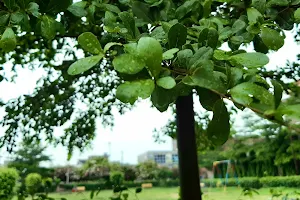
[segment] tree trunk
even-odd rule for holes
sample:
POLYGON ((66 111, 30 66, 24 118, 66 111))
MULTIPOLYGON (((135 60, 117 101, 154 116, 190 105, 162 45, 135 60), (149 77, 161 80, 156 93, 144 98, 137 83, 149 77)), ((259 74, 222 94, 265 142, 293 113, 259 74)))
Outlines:
POLYGON ((193 104, 193 97, 191 93, 189 96, 179 97, 176 102, 177 126, 177 134, 178 148, 179 162, 180 182, 180 186, 181 200, 201 200, 201 192, 199 176, 199 171, 197 157, 196 137, 195 132, 195 126, 193 104))

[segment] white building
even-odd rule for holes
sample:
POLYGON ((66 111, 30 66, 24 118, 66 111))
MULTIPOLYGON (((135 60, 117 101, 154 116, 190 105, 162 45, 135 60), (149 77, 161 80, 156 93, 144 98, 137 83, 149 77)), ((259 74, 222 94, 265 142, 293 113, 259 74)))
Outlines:
POLYGON ((158 164, 158 166, 166 167, 171 168, 178 167, 178 157, 177 144, 176 140, 173 140, 172 145, 172 150, 170 151, 148 151, 138 156, 138 162, 141 163, 148 161, 152 161, 158 164))

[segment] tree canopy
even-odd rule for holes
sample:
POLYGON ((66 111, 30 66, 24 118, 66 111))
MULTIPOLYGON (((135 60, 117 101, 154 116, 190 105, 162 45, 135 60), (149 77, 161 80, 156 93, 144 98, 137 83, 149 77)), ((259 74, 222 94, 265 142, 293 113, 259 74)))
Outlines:
POLYGON ((269 63, 268 52, 279 50, 284 44, 284 31, 293 29, 294 25, 300 22, 300 0, 188 0, 184 1, 174 0, 146 0, 142 1, 124 0, 90 0, 82 1, 34 0, 30 1, 0 0, 1 49, 1 63, 5 63, 4 68, 10 67, 9 62, 13 64, 12 69, 16 71, 19 66, 34 69, 40 67, 45 69, 49 75, 41 79, 34 93, 3 103, 7 114, 0 124, 8 127, 1 141, 1 146, 7 146, 9 150, 14 146, 16 138, 19 132, 33 139, 39 139, 43 133, 49 142, 59 142, 68 146, 70 152, 76 147, 82 149, 95 137, 95 119, 100 117, 105 125, 109 125, 113 123, 111 111, 115 106, 121 113, 137 100, 150 98, 154 106, 161 112, 165 111, 178 97, 187 95, 192 92, 200 97, 200 103, 207 110, 214 113, 207 127, 207 136, 212 143, 220 145, 227 141, 230 133, 229 114, 226 104, 227 100, 232 101, 237 109, 249 108, 263 117, 294 129, 289 119, 300 119, 300 102, 287 103, 282 101, 283 91, 290 93, 292 87, 282 83, 282 74, 295 80, 299 79, 299 65, 293 64, 277 73, 265 70, 264 66, 269 63), (54 137, 52 128, 66 124, 72 122, 62 137, 54 137), (86 109, 78 110, 75 105, 79 102, 85 103, 86 109), (254 51, 248 52, 242 48, 253 43, 254 51), (81 48, 84 53, 84 58, 77 53, 81 48), (230 50, 224 50, 223 44, 228 44, 230 50), (267 80, 272 77, 271 85, 267 80))

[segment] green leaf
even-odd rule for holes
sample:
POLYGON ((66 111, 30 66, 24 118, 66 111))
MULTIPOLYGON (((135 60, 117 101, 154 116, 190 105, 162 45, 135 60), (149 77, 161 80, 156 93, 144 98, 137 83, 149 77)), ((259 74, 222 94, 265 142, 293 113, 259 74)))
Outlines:
POLYGON ((150 8, 147 4, 137 1, 134 1, 132 5, 132 11, 134 14, 136 16, 141 19, 142 19, 146 22, 150 23, 152 22, 150 8))
POLYGON ((100 44, 99 40, 97 38, 93 33, 89 32, 84 32, 86 33, 82 33, 78 38, 78 42, 80 45, 84 50, 89 52, 93 54, 98 54, 103 53, 103 51, 100 44))
POLYGON ((258 23, 254 23, 256 24, 251 24, 248 26, 246 30, 250 33, 255 35, 260 33, 261 29, 260 24, 258 23))
POLYGON ((244 38, 241 36, 233 36, 230 38, 230 42, 235 45, 240 45, 244 42, 244 38))
POLYGON ((191 87, 186 85, 181 82, 179 82, 174 88, 170 89, 165 89, 161 87, 157 86, 156 86, 151 96, 151 100, 154 106, 161 112, 162 112, 166 111, 171 103, 175 102, 179 95, 180 96, 185 96, 191 93, 192 88, 191 87))
POLYGON ((235 21, 233 25, 231 30, 233 34, 234 34, 242 30, 246 27, 246 23, 243 21, 239 19, 235 21))
POLYGON ((33 16, 38 17, 40 15, 39 10, 39 5, 38 4, 34 2, 30 2, 28 5, 27 11, 33 15, 33 16))
POLYGON ((269 110, 274 108, 274 98, 272 94, 266 89, 265 88, 254 83, 246 82, 243 83, 236 86, 230 90, 230 93, 234 101, 240 104, 247 106, 254 104, 260 104, 265 107, 265 110, 269 110))
POLYGON ((174 78, 170 77, 171 76, 167 76, 165 77, 159 78, 156 83, 157 83, 157 85, 165 89, 171 89, 175 87, 176 86, 176 82, 175 82, 174 78))
POLYGON ((224 40, 230 37, 233 33, 231 28, 227 26, 227 27, 224 28, 220 31, 219 38, 220 41, 224 40))
POLYGON ((107 11, 111 11, 111 12, 119 14, 121 12, 119 8, 116 6, 115 5, 102 3, 101 6, 103 6, 107 11))
POLYGON ((10 16, 10 13, 9 13, 5 11, 0 11, 0 25, 6 25, 6 23, 7 23, 10 16))
POLYGON ((260 13, 264 14, 266 9, 266 0, 252 0, 252 6, 257 9, 260 13))
POLYGON ((280 27, 281 28, 285 30, 292 30, 294 27, 295 20, 294 19, 294 10, 292 9, 287 9, 280 11, 277 15, 276 22, 280 27))
POLYGON ((175 13, 177 18, 180 19, 184 18, 187 14, 191 12, 195 7, 195 4, 198 2, 195 0, 187 0, 189 1, 185 1, 182 5, 177 8, 175 13))
POLYGON ((269 49, 273 50, 277 50, 281 48, 284 44, 284 39, 286 38, 277 31, 266 27, 263 27, 261 30, 261 38, 264 43, 269 49))
POLYGON ((243 53, 231 56, 230 59, 231 60, 239 64, 245 66, 243 67, 252 68, 256 68, 261 67, 269 63, 269 58, 264 54, 262 53, 252 52, 250 53, 243 53))
POLYGON ((177 53, 177 61, 179 66, 184 68, 188 68, 187 67, 189 63, 190 58, 193 57, 193 51, 189 49, 185 49, 180 51, 177 53))
POLYGON ((227 52, 219 49, 216 49, 214 52, 214 53, 213 57, 218 60, 228 60, 230 58, 231 54, 231 52, 227 52))
POLYGON ((237 85, 238 84, 239 84, 243 77, 243 70, 238 68, 227 67, 226 70, 227 68, 227 76, 228 84, 227 82, 228 88, 231 88, 237 85))
POLYGON ((8 9, 12 10, 14 7, 15 5, 16 7, 16 3, 15 0, 3 0, 4 4, 8 9))
POLYGON ((131 54, 122 54, 114 59, 113 62, 114 69, 121 73, 130 74, 135 74, 139 72, 145 67, 145 63, 142 59, 135 56, 131 54))
POLYGON ((257 20, 262 17, 262 15, 257 9, 253 8, 249 8, 247 9, 247 13, 248 19, 250 24, 253 24, 259 21, 257 20))
POLYGON ((187 35, 187 28, 181 24, 180 23, 176 23, 178 24, 173 25, 170 29, 168 33, 168 38, 169 48, 180 48, 186 43, 187 35))
POLYGON ((291 118, 298 120, 300 119, 300 104, 296 104, 294 105, 284 105, 280 106, 276 112, 282 115, 286 115, 286 117, 291 118))
POLYGON ((129 33, 132 37, 133 38, 137 37, 136 36, 135 32, 136 32, 135 20, 134 19, 130 14, 129 12, 122 12, 118 14, 120 15, 119 16, 123 23, 123 24, 128 31, 129 33))
POLYGON ((298 8, 294 13, 295 22, 298 23, 300 23, 300 8, 298 8))
POLYGON ((212 0, 205 0, 203 3, 203 16, 204 18, 208 18, 210 16, 211 12, 211 10, 212 0))
POLYGON ((68 70, 68 74, 71 75, 77 75, 82 73, 90 69, 95 66, 95 65, 99 63, 99 62, 104 56, 104 54, 99 54, 99 55, 83 58, 77 61, 70 66, 68 70))
POLYGON ((209 29, 207 28, 205 28, 201 30, 198 38, 198 43, 201 45, 206 46, 206 44, 204 42, 207 40, 208 36, 209 29))
POLYGON ((218 145, 216 146, 222 145, 227 141, 229 137, 230 131, 229 114, 223 100, 219 99, 215 104, 213 110, 213 117, 209 124, 208 125, 207 131, 208 137, 212 142, 213 144, 218 145))
POLYGON ((163 60, 169 60, 173 58, 174 58, 175 53, 176 53, 180 50, 178 48, 174 48, 172 49, 171 49, 163 53, 163 60))
POLYGON ((107 43, 104 47, 103 51, 106 52, 112 47, 115 46, 122 46, 123 44, 115 42, 111 42, 107 43))
POLYGON ((151 7, 160 5, 163 1, 164 0, 145 0, 146 3, 151 4, 151 7))
POLYGON ((196 68, 200 63, 200 65, 205 61, 212 59, 213 55, 213 49, 209 47, 202 47, 196 51, 194 55, 190 58, 189 64, 189 68, 196 68))
POLYGON ((287 0, 270 0, 267 4, 268 7, 275 6, 288 6, 289 5, 289 1, 287 0))
POLYGON ((95 191, 93 189, 90 194, 90 199, 93 199, 94 197, 94 195, 95 191))
POLYGON ((85 9, 87 2, 85 1, 80 1, 82 2, 78 2, 73 4, 69 6, 67 10, 73 14, 74 15, 78 17, 83 17, 87 16, 88 12, 85 9))
POLYGON ((129 44, 124 44, 124 51, 128 53, 136 55, 137 53, 138 55, 137 50, 137 43, 127 43, 129 44))
POLYGON ((196 90, 199 97, 200 102, 203 108, 209 111, 213 111, 213 108, 216 102, 221 99, 220 95, 217 94, 207 89, 198 87, 196 90))
POLYGON ((216 91, 223 93, 226 93, 226 88, 223 82, 222 82, 218 73, 213 71, 213 66, 214 68, 212 61, 204 61, 201 66, 200 66, 196 69, 192 75, 184 77, 182 81, 184 84, 192 86, 197 86, 216 91))
POLYGON ((121 101, 125 103, 127 103, 134 104, 134 103, 139 97, 143 99, 150 97, 155 87, 154 81, 151 79, 148 79, 144 80, 139 80, 130 82, 126 82, 117 87, 116 97, 121 101))
POLYGON ((260 38, 258 35, 254 37, 253 42, 254 49, 256 52, 260 52, 266 54, 267 54, 269 50, 268 48, 264 43, 261 38, 260 38))
POLYGON ((14 50, 16 46, 16 36, 14 32, 11 28, 6 28, 3 34, 2 35, 0 42, 0 48, 2 48, 5 52, 9 52, 14 50))
POLYGON ((47 12, 62 12, 66 10, 72 3, 74 1, 70 0, 51 0, 46 2, 49 2, 47 8, 47 12))
POLYGON ((12 13, 11 16, 11 23, 14 24, 18 24, 23 20, 25 14, 26 17, 28 16, 26 14, 19 12, 14 12, 16 13, 12 13))
POLYGON ((278 82, 274 80, 271 80, 272 84, 274 87, 274 96, 275 108, 276 110, 279 106, 280 105, 283 93, 283 89, 282 85, 278 82))
POLYGON ((56 23, 57 23, 52 17, 45 15, 43 17, 42 15, 41 26, 41 32, 42 36, 49 40, 51 40, 55 38, 56 34, 56 23))
POLYGON ((218 43, 219 35, 217 30, 213 28, 209 28, 209 30, 207 38, 207 45, 214 49, 217 47, 218 43))
POLYGON ((157 77, 159 74, 162 68, 161 66, 162 58, 162 54, 163 54, 161 45, 160 44, 156 39, 149 37, 142 37, 139 41, 137 47, 137 51, 139 56, 144 59, 147 68, 153 77, 157 77))

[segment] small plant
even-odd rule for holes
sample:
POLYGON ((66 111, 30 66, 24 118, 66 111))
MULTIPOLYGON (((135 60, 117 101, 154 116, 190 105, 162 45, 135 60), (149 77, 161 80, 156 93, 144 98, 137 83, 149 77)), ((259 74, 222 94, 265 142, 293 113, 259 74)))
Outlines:
POLYGON ((18 180, 19 176, 16 170, 11 168, 0 168, 0 199, 3 200, 11 200, 13 197, 14 193, 14 189, 18 180))
MULTIPOLYGON (((253 195, 255 194, 259 195, 258 191, 255 189, 248 187, 244 188, 243 189, 243 190, 240 196, 247 196, 251 199, 253 199, 253 195)), ((242 197, 237 198, 240 200, 241 198, 242 197)))
POLYGON ((31 173, 30 175, 29 173, 25 179, 25 182, 26 190, 29 195, 31 195, 32 199, 34 199, 34 197, 38 191, 39 191, 42 186, 42 178, 40 174, 35 173, 31 173))
POLYGON ((118 186, 122 185, 122 184, 124 180, 124 173, 120 171, 113 171, 115 172, 111 172, 110 175, 110 180, 113 184, 114 186, 118 186))

